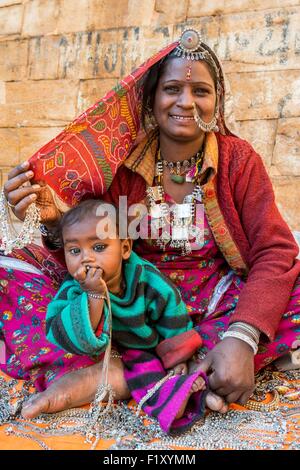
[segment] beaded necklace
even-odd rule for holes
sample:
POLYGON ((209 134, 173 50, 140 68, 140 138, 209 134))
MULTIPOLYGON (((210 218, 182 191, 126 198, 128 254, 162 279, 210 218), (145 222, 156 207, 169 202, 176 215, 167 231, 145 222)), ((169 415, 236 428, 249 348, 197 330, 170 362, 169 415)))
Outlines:
MULTIPOLYGON (((198 183, 194 188, 192 194, 185 196, 184 200, 182 204, 175 204, 170 207, 165 200, 165 194, 163 186, 163 162, 161 158, 160 152, 158 152, 155 175, 155 185, 147 188, 146 192, 150 207, 151 225, 154 228, 156 236, 150 238, 156 238, 156 245, 165 251, 167 244, 172 248, 181 249, 183 256, 191 253, 190 239, 194 239, 200 246, 203 242, 203 233, 196 224, 196 204, 202 202, 202 189, 198 183)), ((199 166, 196 171, 195 177, 192 182, 196 182, 199 166)))
POLYGON ((200 171, 199 170, 200 166, 202 166, 204 155, 204 150, 200 151, 194 156, 189 159, 182 161, 178 161, 174 162, 165 160, 162 156, 160 150, 158 152, 158 160, 162 162, 164 167, 169 169, 170 173, 170 178, 174 183, 178 184, 182 184, 186 181, 192 182, 192 178, 195 178, 196 170, 200 171))

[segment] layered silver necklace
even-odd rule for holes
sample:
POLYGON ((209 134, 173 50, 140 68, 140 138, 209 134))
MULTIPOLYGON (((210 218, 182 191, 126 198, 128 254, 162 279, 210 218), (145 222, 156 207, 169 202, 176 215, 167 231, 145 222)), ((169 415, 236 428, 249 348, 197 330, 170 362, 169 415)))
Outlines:
POLYGON ((183 203, 170 206, 165 199, 165 194, 163 186, 163 169, 164 165, 159 153, 156 165, 155 176, 156 185, 148 187, 146 192, 150 208, 151 223, 156 235, 155 244, 165 251, 166 247, 181 249, 183 256, 191 253, 191 240, 194 240, 197 244, 201 245, 203 241, 203 234, 200 228, 197 226, 195 218, 196 214, 196 204, 202 202, 202 189, 197 183, 191 195, 185 196, 183 203))

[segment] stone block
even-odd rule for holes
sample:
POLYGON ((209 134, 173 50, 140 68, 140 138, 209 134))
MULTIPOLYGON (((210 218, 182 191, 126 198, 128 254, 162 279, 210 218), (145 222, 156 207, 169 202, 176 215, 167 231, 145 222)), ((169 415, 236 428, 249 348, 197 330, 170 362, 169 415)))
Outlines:
POLYGON ((299 115, 300 101, 300 79, 299 70, 291 70, 283 71, 266 72, 234 73, 227 74, 233 97, 236 120, 245 120, 272 119, 286 117, 296 117, 299 115))
POLYGON ((300 39, 299 25, 300 21, 300 8, 294 7, 262 11, 249 11, 220 16, 207 16, 190 19, 184 24, 175 25, 175 30, 179 35, 186 26, 190 26, 199 30, 204 40, 216 53, 221 60, 226 73, 244 71, 257 71, 291 69, 299 69, 300 39))
POLYGON ((18 134, 18 129, 12 128, 0 128, 0 167, 9 165, 10 166, 16 166, 19 162, 19 150, 20 150, 18 134))
POLYGON ((124 30, 124 35, 122 43, 121 58, 120 78, 124 77, 144 62, 159 50, 170 43, 173 39, 174 34, 172 26, 157 26, 159 27, 132 28, 124 30))
MULTIPOLYGON (((272 163, 275 165, 281 175, 288 176, 296 176, 300 177, 300 117, 295 118, 283 119, 278 120, 278 125, 273 157, 272 163)), ((300 208, 299 200, 298 202, 298 207, 300 208)))
POLYGON ((0 177, 0 187, 2 188, 6 181, 7 181, 8 173, 9 173, 11 169, 10 167, 6 167, 2 165, 1 164, 0 177))
POLYGON ((20 128, 19 131, 20 155, 20 162, 24 161, 28 159, 40 148, 59 134, 63 129, 63 127, 59 128, 57 127, 41 128, 37 128, 29 127, 27 128, 20 128))
POLYGON ((114 0, 113 5, 111 0, 99 0, 96 2, 90 2, 89 30, 94 31, 104 29, 109 29, 119 27, 144 26, 157 24, 157 16, 154 11, 155 0, 149 0, 141 2, 140 0, 114 0))
POLYGON ((95 80, 86 80, 81 82, 80 84, 77 107, 77 113, 83 112, 97 101, 98 101, 110 90, 117 84, 117 79, 97 79, 95 80))
POLYGON ((6 104, 6 82, 2 81, 0 81, 0 105, 2 104, 6 104))
POLYGON ((54 79, 58 78, 58 68, 60 53, 60 48, 61 38, 58 36, 46 36, 40 37, 31 38, 29 41, 28 75, 29 79, 37 80, 54 79))
POLYGON ((0 7, 9 6, 17 4, 22 4, 22 0, 0 0, 0 7))
POLYGON ((47 0, 46 2, 43 0, 30 0, 25 2, 24 9, 25 7, 22 34, 24 36, 37 36, 49 34, 55 34, 57 30, 60 12, 59 5, 59 0, 47 0))
POLYGON ((169 0, 156 0, 154 8, 155 12, 159 13, 157 21, 159 25, 165 24, 170 25, 179 22, 185 22, 187 18, 188 9, 189 5, 189 0, 182 0, 179 2, 172 2, 169 0))
POLYGON ((276 201, 281 214, 288 224, 291 229, 299 231, 300 229, 300 213, 299 209, 300 191, 300 177, 282 177, 273 177, 272 180, 276 201))
POLYGON ((27 68, 27 50, 28 46, 27 41, 14 40, 16 41, 10 41, 0 42, 0 80, 6 81, 15 80, 22 80, 26 78, 27 68))
POLYGON ((220 18, 220 29, 218 33, 217 47, 215 49, 217 53, 224 63, 224 68, 225 72, 278 70, 287 69, 295 69, 299 68, 299 57, 295 48, 296 35, 299 30, 300 16, 300 7, 287 9, 269 10, 261 12, 249 12, 238 14, 226 15, 220 18))
POLYGON ((91 3, 100 3, 87 0, 76 0, 76 2, 73 0, 60 0, 60 12, 57 25, 57 31, 60 33, 66 33, 84 31, 89 31, 89 22, 91 3))
POLYGON ((0 36, 19 34, 21 33, 22 23, 23 5, 14 5, 10 6, 6 6, 0 9, 0 36))
POLYGON ((238 12, 270 9, 287 7, 299 5, 299 0, 266 0, 263 2, 260 0, 220 0, 216 1, 206 0, 190 0, 188 11, 188 18, 207 16, 222 15, 238 12))
POLYGON ((122 44, 124 40, 124 30, 115 30, 84 33, 77 33, 70 35, 63 36, 60 41, 60 51, 58 71, 59 78, 81 79, 98 78, 118 78, 120 74, 122 62, 122 44))
POLYGON ((238 136, 248 141, 253 147, 256 152, 262 157, 267 169, 271 167, 272 162, 272 158, 275 142, 277 124, 277 120, 254 120, 252 121, 236 121, 236 132, 238 136))
POLYGON ((63 126, 75 118, 77 98, 79 86, 79 82, 70 80, 42 80, 40 81, 12 82, 6 83, 6 104, 0 106, 0 126, 5 127, 11 127, 32 126, 36 127, 59 126, 63 126))

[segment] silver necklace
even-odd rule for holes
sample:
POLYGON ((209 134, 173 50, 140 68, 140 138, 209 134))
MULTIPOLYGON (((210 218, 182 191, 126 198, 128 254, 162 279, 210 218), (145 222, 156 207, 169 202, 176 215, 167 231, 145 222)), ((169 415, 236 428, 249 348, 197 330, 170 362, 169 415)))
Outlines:
MULTIPOLYGON (((114 439, 115 443, 110 449, 150 450, 159 449, 173 450, 180 447, 195 449, 274 450, 284 448, 300 450, 299 427, 300 407, 285 406, 271 412, 260 411, 240 411, 230 410, 224 415, 214 412, 209 413, 184 434, 178 437, 167 436, 160 428, 157 421, 148 416, 148 425, 144 426, 144 416, 136 413, 136 408, 131 408, 124 402, 110 403, 102 413, 97 410, 97 396, 89 410, 76 408, 52 414, 43 414, 29 422, 23 419, 20 415, 21 403, 30 396, 28 383, 18 392, 15 387, 18 381, 12 379, 9 383, 0 377, 1 396, 0 401, 0 424, 8 426, 6 430, 8 436, 16 435, 32 440, 44 450, 51 448, 41 439, 33 434, 46 437, 78 434, 95 448, 100 438, 106 440, 114 439), (12 399, 17 401, 14 406, 10 405, 12 399)), ((256 376, 257 383, 260 391, 280 386, 281 381, 293 380, 293 387, 298 385, 294 383, 300 380, 300 371, 289 371, 280 375, 275 372, 264 371, 256 376)), ((101 391, 95 395, 101 395, 101 391)))
POLYGON ((196 185, 191 195, 185 196, 183 204, 174 204, 170 209, 165 200, 165 194, 163 186, 163 163, 159 159, 156 166, 156 171, 157 185, 147 188, 146 192, 150 207, 151 222, 157 234, 156 243, 161 249, 165 250, 168 245, 172 248, 180 249, 183 256, 190 254, 191 250, 190 240, 194 239, 200 246, 202 242, 202 231, 197 227, 195 219, 196 207, 196 202, 202 202, 202 190, 200 185, 196 185))

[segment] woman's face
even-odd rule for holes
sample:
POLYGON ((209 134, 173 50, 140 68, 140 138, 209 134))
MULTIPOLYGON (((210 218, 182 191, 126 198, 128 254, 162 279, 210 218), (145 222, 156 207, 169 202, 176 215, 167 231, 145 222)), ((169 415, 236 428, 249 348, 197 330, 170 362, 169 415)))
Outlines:
POLYGON ((199 138, 202 132, 197 125, 193 117, 193 102, 197 105, 198 112, 203 121, 209 123, 215 114, 216 95, 214 82, 209 70, 208 65, 202 61, 190 61, 180 58, 172 58, 167 64, 163 75, 160 77, 155 95, 154 104, 154 115, 160 129, 160 133, 174 140, 189 141, 199 138))

